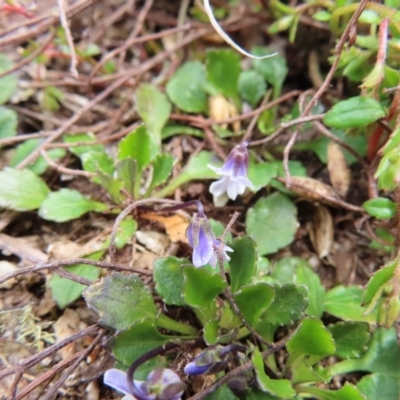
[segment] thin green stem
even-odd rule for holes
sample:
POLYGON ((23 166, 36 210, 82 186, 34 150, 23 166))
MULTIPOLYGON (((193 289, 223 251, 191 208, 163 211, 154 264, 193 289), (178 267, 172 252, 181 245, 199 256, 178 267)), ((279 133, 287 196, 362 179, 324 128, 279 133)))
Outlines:
POLYGON ((198 337, 198 333, 197 329, 191 326, 172 319, 163 314, 160 314, 157 320, 157 325, 160 327, 176 332, 186 335, 192 336, 196 338, 198 337))

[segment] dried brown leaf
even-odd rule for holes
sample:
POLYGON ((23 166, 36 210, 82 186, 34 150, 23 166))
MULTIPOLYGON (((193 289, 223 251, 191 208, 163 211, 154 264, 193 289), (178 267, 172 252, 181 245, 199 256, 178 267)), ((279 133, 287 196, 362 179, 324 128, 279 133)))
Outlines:
POLYGON ((154 213, 145 213, 141 214, 141 218, 161 223, 164 227, 171 241, 175 243, 179 241, 187 243, 186 234, 186 230, 189 223, 189 220, 185 217, 179 214, 174 215, 165 217, 158 215, 154 213))
MULTIPOLYGON (((60 342, 78 332, 78 329, 80 321, 79 315, 76 311, 67 308, 62 315, 53 325, 54 332, 57 342, 60 342)), ((59 353, 64 361, 75 353, 75 349, 76 345, 75 342, 70 344, 59 350, 59 353)))
MULTIPOLYGON (((349 210, 353 211, 364 212, 362 208, 353 205, 341 200, 335 190, 330 186, 313 178, 292 176, 290 190, 291 190, 300 196, 304 198, 312 201, 316 201, 330 205, 336 207, 342 207, 349 210)), ((286 184, 286 178, 279 177, 276 179, 285 184, 286 184)))
POLYGON ((167 235, 154 231, 136 231, 135 235, 139 243, 145 246, 148 250, 157 255, 161 256, 165 256, 170 245, 170 241, 167 235))
POLYGON ((334 230, 333 221, 331 215, 329 211, 325 206, 321 205, 317 205, 315 208, 315 213, 313 219, 312 226, 310 230, 310 239, 317 254, 321 258, 328 256, 332 247, 334 238, 334 230))
POLYGON ((328 144, 327 155, 328 160, 327 165, 331 182, 333 187, 340 196, 345 197, 349 189, 350 182, 351 176, 351 172, 347 164, 342 148, 335 142, 331 142, 328 144))

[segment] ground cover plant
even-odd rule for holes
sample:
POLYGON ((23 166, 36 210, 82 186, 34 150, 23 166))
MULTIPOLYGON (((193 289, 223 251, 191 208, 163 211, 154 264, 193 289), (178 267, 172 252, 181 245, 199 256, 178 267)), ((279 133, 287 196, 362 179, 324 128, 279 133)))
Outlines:
POLYGON ((160 0, 58 1, 37 2, 9 1, 0 5, 0 229, 0 397, 6 399, 128 399, 149 400, 249 399, 396 400, 400 398, 400 350, 399 346, 400 270, 398 247, 400 158, 399 78, 400 12, 398 1, 302 1, 254 0, 165 2, 160 0))

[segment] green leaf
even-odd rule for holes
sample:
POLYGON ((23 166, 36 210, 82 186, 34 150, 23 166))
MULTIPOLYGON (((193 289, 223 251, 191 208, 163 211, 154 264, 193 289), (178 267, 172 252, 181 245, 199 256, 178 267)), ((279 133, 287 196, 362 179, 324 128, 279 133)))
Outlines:
POLYGON ((296 215, 296 208, 289 198, 277 192, 267 197, 263 197, 259 199, 253 208, 249 208, 246 217, 246 232, 254 238, 257 244, 260 255, 271 254, 291 243, 298 226, 296 215))
POLYGON ((308 262, 303 259, 295 257, 285 257, 274 264, 273 269, 270 276, 281 284, 292 283, 304 285, 308 291, 308 305, 305 313, 310 316, 321 317, 323 313, 324 307, 323 303, 325 295, 325 290, 318 275, 312 269, 308 262))
POLYGON ((119 225, 117 231, 117 233, 115 239, 115 245, 117 249, 120 249, 124 247, 132 238, 137 229, 137 222, 131 217, 133 216, 127 216, 119 225))
POLYGON ((323 389, 321 389, 314 387, 301 388, 300 390, 310 394, 321 400, 365 400, 364 398, 358 389, 349 383, 345 383, 345 384, 341 389, 334 391, 323 389))
POLYGON ((396 261, 384 266, 379 270, 374 273, 368 282, 365 289, 363 296, 363 304, 374 303, 368 308, 369 310, 376 305, 377 301, 385 286, 394 276, 395 271, 397 267, 397 263, 396 261))
MULTIPOLYGON (((287 63, 285 57, 278 54, 273 57, 268 58, 261 60, 252 60, 255 70, 258 71, 264 78, 264 79, 276 89, 275 95, 279 93, 285 79, 287 75, 288 71, 287 63)), ((253 54, 258 55, 262 55, 267 54, 272 52, 266 47, 254 47, 252 50, 253 54)))
POLYGON ((218 175, 208 167, 208 164, 216 164, 214 159, 215 157, 212 153, 205 151, 201 151, 190 159, 188 163, 179 175, 174 179, 164 188, 158 192, 155 196, 161 198, 171 194, 179 187, 188 182, 193 180, 200 179, 214 179, 218 178, 218 175))
POLYGON ((59 89, 53 86, 46 86, 42 91, 41 104, 44 109, 48 111, 58 111, 60 108, 60 101, 64 99, 64 93, 59 89))
POLYGON ((213 320, 209 321, 205 324, 203 334, 204 340, 208 346, 217 344, 218 342, 218 336, 219 320, 213 320))
POLYGON ((262 188, 268 185, 272 179, 277 177, 278 173, 278 168, 276 164, 267 162, 262 163, 249 163, 248 177, 253 184, 254 189, 252 190, 256 192, 262 188))
POLYGON ((10 168, 5 168, 0 173, 0 207, 8 208, 17 211, 25 211, 38 209, 50 191, 45 182, 35 175, 32 171, 26 170, 18 170, 10 168))
MULTIPOLYGON (((0 106, 0 139, 4 139, 6 138, 13 137, 17 134, 18 114, 13 110, 0 106)), ((0 81, 0 87, 3 89, 1 85, 1 78, 0 81)))
POLYGON ((336 350, 334 341, 331 333, 323 324, 321 320, 314 318, 308 318, 303 320, 292 337, 289 340, 286 345, 288 351, 290 355, 288 363, 293 365, 298 359, 304 356, 317 356, 321 359, 329 355, 334 354, 336 350))
POLYGON ((294 278, 294 283, 299 285, 303 285, 307 288, 308 292, 308 305, 306 311, 307 315, 316 317, 321 318, 324 310, 324 306, 325 290, 318 275, 316 274, 306 262, 299 262, 296 266, 294 278))
POLYGON ((183 266, 189 264, 188 259, 181 259, 174 257, 168 257, 166 258, 159 258, 155 260, 153 265, 155 286, 156 291, 167 305, 173 305, 184 306, 186 303, 183 298, 183 289, 184 287, 182 269, 183 266))
POLYGON ((350 286, 346 287, 342 286, 338 286, 326 292, 324 306, 324 311, 336 317, 344 320, 363 321, 371 323, 376 323, 376 313, 372 313, 368 315, 364 315, 365 311, 365 308, 361 306, 363 293, 362 287, 354 286, 350 286))
POLYGON ((258 323, 262 314, 269 308, 274 299, 275 291, 273 287, 266 283, 261 282, 259 283, 243 286, 234 295, 234 299, 243 316, 248 323, 252 325, 258 323))
POLYGON ((190 113, 206 113, 208 109, 207 95, 204 89, 207 83, 205 69, 202 63, 198 61, 188 61, 183 64, 169 81, 166 87, 166 91, 171 101, 181 110, 190 113))
POLYGON ((138 276, 132 274, 128 276, 117 273, 113 273, 102 280, 93 284, 86 289, 83 294, 88 306, 99 314, 100 318, 100 323, 105 326, 118 330, 125 330, 134 324, 146 319, 154 322, 157 315, 157 309, 154 303, 150 289, 146 286, 138 276))
POLYGON ((193 267, 183 267, 184 283, 184 298, 187 304, 196 308, 200 308, 204 312, 204 316, 207 321, 213 319, 216 309, 215 298, 225 289, 226 285, 221 276, 212 274, 205 270, 193 267))
MULTIPOLYGON (((18 76, 14 73, 0 78, 0 104, 5 104, 13 95, 17 91, 18 85, 18 76)), ((13 68, 15 64, 13 63, 9 57, 4 54, 0 54, 0 73, 7 71, 13 68)))
POLYGON ((169 124, 163 128, 162 133, 162 138, 163 140, 177 135, 188 135, 201 138, 204 138, 204 133, 199 129, 188 126, 177 124, 169 124))
POLYGON ((322 10, 315 13, 314 14, 312 18, 318 21, 325 22, 326 22, 330 21, 332 14, 329 12, 325 10, 322 10))
POLYGON ((259 348, 255 348, 252 360, 256 374, 257 382, 259 386, 262 391, 282 399, 291 399, 296 395, 296 391, 294 390, 290 381, 285 379, 272 379, 268 377, 265 372, 264 367, 264 361, 262 355, 258 349, 259 348))
POLYGON ((150 136, 145 126, 143 125, 132 132, 128 134, 125 138, 121 140, 118 146, 119 151, 118 155, 118 159, 122 160, 130 157, 137 162, 138 168, 140 172, 150 163, 151 159, 151 141, 150 136))
POLYGON ((376 373, 365 376, 358 382, 357 387, 364 396, 366 400, 375 400, 379 399, 390 400, 398 400, 400 397, 400 380, 382 373, 376 373))
MULTIPOLYGON (((251 389, 250 393, 246 394, 246 400, 275 400, 279 399, 277 397, 261 391, 261 390, 254 386, 251 389)), ((292 400, 301 400, 296 397, 293 397, 292 400)))
POLYGON ((122 181, 118 178, 114 178, 110 175, 106 173, 100 172, 102 171, 97 171, 97 177, 99 180, 100 185, 107 191, 114 202, 118 204, 122 202, 123 201, 123 197, 121 191, 124 185, 122 181))
POLYGON ((44 219, 57 222, 63 222, 78 218, 85 213, 92 211, 97 211, 99 212, 104 211, 109 208, 106 204, 86 199, 79 191, 64 188, 56 192, 49 193, 46 199, 42 203, 39 210, 39 215, 44 219))
MULTIPOLYGON (((138 358, 144 354, 166 343, 171 340, 171 337, 161 334, 155 326, 153 321, 145 320, 145 321, 137 323, 126 331, 120 333, 110 341, 110 346, 114 356, 121 363, 128 367, 138 358)), ((160 358, 153 358, 140 366, 135 374, 135 379, 146 379, 148 374, 154 369, 162 365, 160 358)))
MULTIPOLYGON (((326 384, 330 382, 332 378, 327 368, 324 368, 319 365, 310 365, 310 358, 305 358, 298 361, 293 369, 293 373, 291 379, 292 383, 297 385, 300 383, 316 383, 320 382, 326 384)), ((315 355, 313 358, 313 364, 317 357, 315 355)))
POLYGON ((336 103, 326 114, 323 120, 324 124, 330 127, 339 129, 358 128, 368 125, 385 116, 386 112, 380 104, 375 99, 358 96, 336 103))
POLYGON ((297 286, 293 284, 286 284, 282 286, 275 285, 275 297, 274 301, 262 318, 263 321, 273 325, 289 325, 302 317, 307 305, 307 290, 302 286, 297 286))
POLYGON ((396 213, 397 209, 397 204, 389 199, 380 197, 376 197, 367 201, 363 203, 362 207, 366 210, 368 214, 378 219, 388 219, 394 217, 396 213))
POLYGON ((253 107, 255 107, 261 99, 262 99, 266 92, 266 84, 261 74, 254 70, 249 70, 245 71, 241 71, 238 82, 238 89, 241 97, 253 107))
POLYGON ((368 342, 370 341, 369 324, 365 322, 357 322, 349 321, 347 322, 338 322, 333 325, 328 326, 329 331, 331 332, 336 346, 336 356, 343 358, 355 358, 360 356, 360 354, 366 351, 368 347, 368 342))
MULTIPOLYGON (((78 283, 66 278, 61 277, 55 274, 51 276, 48 284, 52 292, 52 296, 59 308, 63 309, 78 299, 79 299, 86 287, 85 285, 78 283)), ((98 279, 100 275, 100 269, 91 265, 77 264, 72 266, 64 267, 65 270, 69 272, 92 281, 98 279)), ((99 251, 89 258, 98 261, 104 253, 104 251, 99 251)))
POLYGON ((229 261, 230 271, 230 279, 231 291, 234 293, 252 280, 256 272, 257 250, 255 241, 249 236, 238 237, 228 244, 234 250, 231 254, 231 260, 229 261))
POLYGON ((90 151, 95 151, 103 153, 105 152, 105 146, 101 144, 84 145, 83 143, 88 142, 92 142, 96 141, 96 136, 92 133, 85 134, 69 135, 64 135, 63 138, 64 142, 74 144, 80 143, 78 146, 72 146, 68 148, 70 152, 79 157, 83 154, 90 151))
POLYGON ((171 104, 165 94, 163 93, 153 85, 149 83, 142 83, 138 88, 135 94, 135 101, 137 112, 142 119, 149 133, 152 145, 152 158, 159 153, 161 149, 161 131, 168 120, 171 112, 171 104))
POLYGON ((172 171, 174 161, 174 157, 169 154, 161 154, 156 157, 152 162, 153 170, 152 181, 150 185, 149 192, 150 192, 157 186, 163 183, 167 180, 170 175, 172 171))
MULTIPOLYGON (((98 171, 108 174, 112 175, 114 171, 114 163, 112 159, 104 152, 100 152, 91 150, 91 151, 86 152, 81 155, 81 159, 82 165, 84 170, 92 173, 96 173, 98 171)), ((101 183, 98 177, 96 177, 92 180, 97 183, 101 183)))
POLYGON ((399 378, 400 378, 400 350, 397 341, 397 337, 395 329, 377 328, 372 337, 367 350, 360 358, 344 360, 331 366, 331 372, 333 375, 344 374, 355 371, 361 371, 382 373, 399 378))
POLYGON ((140 176, 138 176, 137 165, 137 161, 132 159, 131 157, 127 157, 117 163, 116 168, 117 174, 123 185, 123 188, 130 194, 134 197, 135 191, 135 183, 137 179, 140 179, 140 176))
POLYGON ((227 385, 224 385, 215 390, 205 397, 203 398, 206 400, 238 400, 238 399, 229 388, 227 385))
MULTIPOLYGON (((39 139, 28 139, 22 143, 17 146, 9 164, 10 167, 15 167, 22 161, 26 158, 35 150, 40 146, 43 140, 39 139)), ((35 173, 36 175, 40 175, 45 172, 49 165, 45 159, 41 156, 31 163, 25 167, 35 173)), ((67 150, 60 148, 47 150, 47 154, 52 161, 57 161, 61 158, 65 156, 67 150)))
POLYGON ((241 71, 239 55, 235 51, 228 49, 222 49, 218 50, 214 49, 207 52, 206 60, 207 80, 222 94, 236 101, 238 100, 238 91, 237 89, 239 76, 241 71))

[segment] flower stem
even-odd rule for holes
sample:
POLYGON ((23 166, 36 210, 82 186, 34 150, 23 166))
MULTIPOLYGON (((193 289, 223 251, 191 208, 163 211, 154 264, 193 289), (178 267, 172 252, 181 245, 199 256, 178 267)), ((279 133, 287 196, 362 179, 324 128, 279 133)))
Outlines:
POLYGON ((176 332, 186 335, 197 337, 198 333, 197 329, 191 326, 174 320, 170 318, 163 314, 160 314, 157 320, 157 325, 160 327, 176 332))

